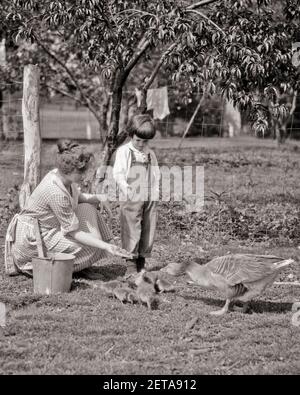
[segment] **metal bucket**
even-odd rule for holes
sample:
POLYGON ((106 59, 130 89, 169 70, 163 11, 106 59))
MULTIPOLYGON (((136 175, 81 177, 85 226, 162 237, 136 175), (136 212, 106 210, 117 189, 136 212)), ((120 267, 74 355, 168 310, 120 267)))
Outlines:
POLYGON ((71 254, 61 253, 56 253, 43 258, 32 258, 34 293, 43 294, 47 295, 52 294, 65 292, 69 292, 71 287, 74 262, 75 256, 71 254))

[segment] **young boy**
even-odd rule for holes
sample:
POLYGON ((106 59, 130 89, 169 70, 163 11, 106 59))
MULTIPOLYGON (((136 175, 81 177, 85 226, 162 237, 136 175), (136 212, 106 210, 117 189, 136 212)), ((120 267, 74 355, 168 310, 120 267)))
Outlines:
POLYGON ((119 148, 116 153, 115 162, 113 170, 113 176, 119 188, 120 194, 120 214, 121 230, 122 248, 133 254, 133 259, 126 259, 127 267, 126 276, 129 276, 142 270, 145 265, 145 258, 150 256, 154 240, 157 216, 157 203, 159 195, 159 184, 160 174, 157 161, 155 154, 148 146, 148 141, 154 137, 156 132, 152 118, 148 114, 134 115, 129 122, 128 126, 128 130, 131 141, 119 148))

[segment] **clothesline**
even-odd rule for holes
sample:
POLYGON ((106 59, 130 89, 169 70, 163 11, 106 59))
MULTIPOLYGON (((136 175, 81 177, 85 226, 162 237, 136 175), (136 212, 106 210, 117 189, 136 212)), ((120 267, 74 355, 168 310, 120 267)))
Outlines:
POLYGON ((13 82, 7 83, 0 83, 0 86, 8 86, 8 85, 10 86, 16 84, 23 84, 23 81, 19 81, 13 80, 13 82))
MULTIPOLYGON (((163 119, 170 114, 168 98, 168 87, 164 86, 159 88, 148 89, 146 98, 147 110, 153 110, 153 118, 162 120, 163 119)), ((140 107, 141 103, 141 99, 142 93, 139 89, 135 89, 134 93, 137 99, 138 107, 140 107)), ((5 103, 11 103, 19 101, 23 99, 10 99, 5 103)), ((2 102, 2 104, 4 103, 6 102, 2 102)))
MULTIPOLYGON (((23 84, 23 81, 20 81, 14 80, 11 82, 5 83, 1 83, 0 81, 0 87, 3 86, 11 86, 15 84, 23 84)), ((153 88, 149 88, 149 90, 154 89, 158 89, 166 87, 166 88, 176 90, 174 89, 178 89, 178 87, 174 85, 164 85, 159 87, 153 88)), ((135 94, 135 90, 136 88, 128 90, 123 90, 123 93, 130 93, 135 94)), ((97 88, 107 89, 107 87, 105 86, 98 86, 97 84, 97 88)), ((109 92, 109 94, 112 94, 112 92, 109 92)))
POLYGON ((0 100, 0 103, 3 104, 9 104, 15 102, 20 102, 18 101, 22 102, 22 98, 18 99, 4 100, 0 100))

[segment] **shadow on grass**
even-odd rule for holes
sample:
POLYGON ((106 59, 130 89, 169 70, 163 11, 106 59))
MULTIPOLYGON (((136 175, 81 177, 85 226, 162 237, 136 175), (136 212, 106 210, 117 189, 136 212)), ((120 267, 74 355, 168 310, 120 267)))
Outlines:
MULTIPOLYGON (((60 296, 55 294, 51 295, 33 294, 33 285, 32 280, 22 275, 15 277, 11 278, 9 284, 11 289, 15 290, 21 287, 25 289, 29 287, 30 292, 25 294, 24 292, 18 294, 0 295, 0 302, 5 304, 10 310, 18 310, 26 307, 30 305, 35 305, 39 306, 44 304, 57 305, 64 304, 64 301, 56 299, 60 296)), ((111 264, 110 265, 100 266, 93 266, 93 270, 95 277, 87 282, 84 281, 85 276, 73 276, 70 292, 90 289, 93 288, 93 284, 94 280, 110 281, 125 274, 126 269, 125 265, 111 264)))
POLYGON ((99 270, 102 269, 102 271, 105 277, 105 281, 108 281, 113 280, 120 276, 124 276, 126 271, 126 267, 125 265, 117 264, 112 264, 114 265, 109 265, 101 267, 98 267, 99 270))
POLYGON ((41 300, 43 296, 41 295, 33 294, 23 295, 18 295, 6 296, 2 295, 0 298, 0 302, 4 303, 5 304, 11 309, 16 310, 27 307, 28 306, 36 303, 41 300))
POLYGON ((71 282, 71 287, 70 292, 72 292, 76 290, 84 290, 89 289, 92 287, 88 284, 77 280, 78 279, 73 279, 72 284, 71 282))
MULTIPOLYGON (((260 301, 251 301, 251 308, 252 312, 260 314, 265 313, 275 313, 279 314, 289 312, 292 310, 293 303, 285 302, 260 301)), ((225 300, 205 297, 197 297, 185 296, 184 299, 187 300, 195 300, 201 301, 207 305, 219 307, 223 307, 225 303, 225 300)))
POLYGON ((289 312, 291 311, 293 303, 283 302, 260 301, 259 301, 252 301, 251 303, 251 307, 254 313, 263 313, 267 312, 272 313, 277 313, 277 314, 289 312))
POLYGON ((86 279, 92 281, 94 280, 107 281, 113 280, 119 277, 124 275, 126 271, 126 267, 124 265, 114 264, 113 265, 97 266, 93 266, 89 268, 83 270, 79 272, 74 273, 73 275, 73 279, 86 279))

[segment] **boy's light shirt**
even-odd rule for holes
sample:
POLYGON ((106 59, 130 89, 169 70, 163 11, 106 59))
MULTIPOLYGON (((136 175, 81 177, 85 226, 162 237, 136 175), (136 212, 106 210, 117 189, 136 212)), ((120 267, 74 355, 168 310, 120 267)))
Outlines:
POLYGON ((129 185, 127 182, 127 180, 131 166, 131 155, 130 150, 134 151, 138 160, 142 162, 146 155, 150 153, 151 159, 151 180, 152 190, 154 191, 155 195, 158 194, 159 188, 160 173, 156 156, 154 152, 146 146, 143 152, 134 147, 131 141, 118 148, 116 154, 115 161, 113 169, 113 176, 116 182, 123 193, 126 197, 128 191, 129 185))

